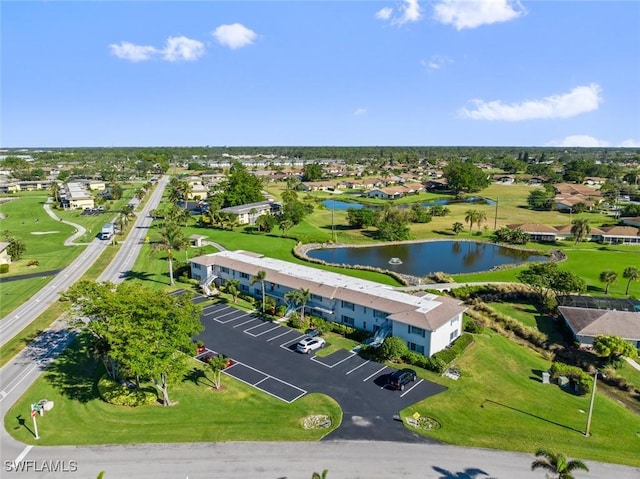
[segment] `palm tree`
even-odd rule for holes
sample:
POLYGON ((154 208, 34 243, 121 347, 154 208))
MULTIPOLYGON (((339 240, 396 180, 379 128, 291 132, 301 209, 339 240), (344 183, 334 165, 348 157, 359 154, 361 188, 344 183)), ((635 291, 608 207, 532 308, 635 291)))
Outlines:
POLYGON ((477 211, 476 224, 477 222, 478 227, 478 231, 480 231, 480 227, 483 222, 486 221, 487 217, 485 212, 481 211, 477 211))
POLYGON ((463 224, 459 222, 455 222, 452 227, 452 229, 454 233, 456 236, 464 229, 464 225, 463 224))
POLYGON ((569 460, 562 454, 543 449, 539 449, 535 454, 538 459, 534 460, 531 465, 531 470, 542 469, 553 474, 553 476, 546 475, 548 479, 574 479, 572 472, 576 470, 583 470, 587 472, 589 471, 588 467, 581 460, 569 460))
POLYGON ((265 314, 265 286, 266 272, 263 270, 259 270, 255 275, 251 277, 250 281, 251 285, 258 281, 261 285, 262 303, 262 313, 265 314))
POLYGON ((589 223, 589 219, 585 218, 577 218, 572 223, 571 232, 575 238, 575 245, 580 241, 584 241, 591 231, 590 225, 589 223))
POLYGON ((323 470, 321 474, 316 472, 313 472, 311 479, 326 479, 327 477, 328 470, 326 469, 324 470, 323 470))
POLYGON ((478 217, 478 210, 467 210, 465 213, 465 217, 464 219, 465 223, 469 223, 470 225, 470 234, 471 234, 473 226, 476 222, 478 217))
POLYGON ((59 183, 55 181, 54 180, 51 184, 50 189, 55 201, 58 202, 60 201, 60 194, 61 188, 59 183))
POLYGON ((310 289, 306 289, 302 288, 304 289, 300 289, 298 298, 301 305, 301 314, 300 319, 302 323, 304 320, 304 313, 306 304, 309 300, 311 296, 310 289))
POLYGON ((168 256, 170 281, 171 286, 175 284, 173 274, 173 251, 178 251, 187 246, 188 242, 179 226, 175 223, 169 221, 164 223, 164 225, 160 231, 160 239, 155 242, 152 249, 154 252, 161 251, 166 251, 168 256))
POLYGON ((640 269, 635 267, 626 267, 623 272, 623 278, 628 279, 628 282, 626 288, 625 295, 628 295, 631 282, 640 280, 640 269))
POLYGON ((601 272, 599 277, 600 281, 606 284, 605 290, 605 294, 608 294, 608 290, 610 285, 615 283, 617 280, 618 276, 616 272, 611 270, 606 270, 601 272))
POLYGON ((232 295, 234 304, 237 302, 237 298, 239 293, 240 281, 236 279, 230 279, 225 282, 225 289, 228 294, 232 295))

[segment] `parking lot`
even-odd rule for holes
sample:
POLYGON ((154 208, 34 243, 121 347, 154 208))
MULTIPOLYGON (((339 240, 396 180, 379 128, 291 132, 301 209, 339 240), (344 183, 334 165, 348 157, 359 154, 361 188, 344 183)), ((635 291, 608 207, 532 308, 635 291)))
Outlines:
POLYGON ((393 419, 400 410, 446 389, 442 386, 420 379, 407 385, 405 391, 392 391, 385 387, 388 377, 394 369, 374 361, 368 360, 351 351, 339 350, 325 357, 296 353, 295 346, 304 335, 283 325, 264 320, 257 315, 238 310, 229 304, 218 303, 204 307, 201 319, 205 330, 198 338, 209 348, 233 359, 234 364, 223 372, 289 404, 310 392, 323 393, 335 399, 343 409, 344 415, 342 426, 330 435, 330 439, 376 439, 384 440, 421 441, 425 439, 413 434, 393 419))

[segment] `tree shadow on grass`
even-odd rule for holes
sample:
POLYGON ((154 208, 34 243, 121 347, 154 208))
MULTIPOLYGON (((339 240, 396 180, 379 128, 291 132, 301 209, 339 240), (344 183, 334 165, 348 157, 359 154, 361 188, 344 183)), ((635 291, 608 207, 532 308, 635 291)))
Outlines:
POLYGON ((453 472, 437 466, 432 466, 432 469, 441 475, 438 479, 475 479, 486 476, 486 479, 490 479, 489 474, 484 471, 480 469, 474 468, 468 468, 462 471, 458 472, 453 472))
POLYGON ((153 274, 145 272, 137 271, 128 271, 122 276, 128 280, 132 280, 149 281, 164 284, 164 282, 153 279, 153 274))
POLYGON ((183 375, 183 381, 189 381, 193 382, 197 386, 199 386, 201 381, 204 383, 204 379, 205 380, 210 383, 211 382, 208 378, 203 370, 195 367, 183 375))
POLYGON ((584 432, 563 424, 558 423, 517 408, 488 399, 485 399, 481 404, 480 408, 484 408, 486 403, 488 403, 503 407, 510 410, 521 413, 528 416, 535 418, 553 425, 567 429, 571 431, 577 432, 581 434, 584 432))
POLYGON ((98 397, 96 385, 97 381, 104 370, 103 366, 97 361, 87 356, 82 338, 76 338, 73 342, 47 369, 45 373, 45 379, 66 398, 85 403, 98 397))

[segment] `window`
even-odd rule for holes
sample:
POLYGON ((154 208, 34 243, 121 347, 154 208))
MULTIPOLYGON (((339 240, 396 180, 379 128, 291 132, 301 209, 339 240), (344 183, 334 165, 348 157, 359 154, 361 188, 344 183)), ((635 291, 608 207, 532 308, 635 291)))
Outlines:
POLYGON ((365 330, 367 329, 367 325, 366 321, 364 322, 363 323, 363 328, 361 328, 365 330))
POLYGON ((374 317, 377 318, 383 318, 383 319, 387 317, 389 315, 386 313, 378 310, 374 310, 374 317))
POLYGON ((425 337, 425 330, 421 328, 415 326, 409 325, 408 328, 408 332, 411 334, 415 334, 421 336, 421 337, 425 337))
POLYGON ((451 318, 450 324, 451 326, 455 325, 458 320, 458 317, 457 316, 452 319, 451 318))
POLYGON ((222 267, 220 268, 222 272, 227 274, 229 273, 229 269, 226 267, 222 267))
POLYGON ((456 329, 450 333, 450 337, 449 341, 451 342, 458 337, 459 333, 459 330, 456 329))
POLYGON ((342 308, 347 309, 349 309, 353 311, 355 310, 355 305, 352 303, 343 300, 341 303, 342 308))
POLYGON ((408 346, 409 350, 424 355, 424 346, 420 345, 410 342, 408 342, 408 346))
POLYGON ((355 323, 354 318, 343 315, 342 316, 341 318, 343 323, 350 326, 354 326, 355 323))
POLYGON ((312 294, 311 293, 310 299, 318 302, 322 302, 323 297, 318 295, 312 294))
POLYGON ((240 275, 241 278, 244 279, 248 279, 250 278, 249 274, 241 272, 240 275))

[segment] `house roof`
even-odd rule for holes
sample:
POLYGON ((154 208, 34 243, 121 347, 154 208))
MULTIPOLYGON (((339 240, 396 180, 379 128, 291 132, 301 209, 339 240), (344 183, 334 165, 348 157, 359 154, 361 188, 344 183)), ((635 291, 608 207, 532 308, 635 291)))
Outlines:
POLYGON ((513 229, 519 228, 523 231, 527 233, 535 233, 556 234, 558 231, 552 226, 542 224, 534 223, 524 223, 520 224, 513 224, 507 225, 508 228, 513 229))
POLYGON ((636 312, 609 310, 604 310, 576 307, 560 306, 558 309, 575 334, 585 336, 594 337, 601 334, 618 336, 624 339, 634 341, 640 341, 640 313, 636 312))
POLYGON ((396 321, 433 331, 444 325, 458 314, 466 310, 458 300, 429 294, 422 296, 417 296, 395 290, 389 286, 373 282, 297 264, 266 257, 245 251, 224 251, 209 255, 201 256, 191 259, 193 263, 207 265, 215 264, 233 269, 254 276, 261 270, 266 272, 266 280, 292 289, 309 289, 311 293, 327 298, 349 302, 388 313, 390 318, 396 321))
POLYGON ((603 236, 613 236, 620 237, 624 236, 633 237, 639 236, 640 232, 638 228, 631 226, 613 226, 609 227, 605 227, 601 228, 603 236))

